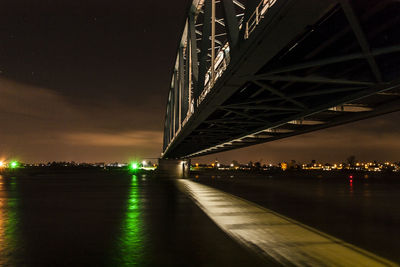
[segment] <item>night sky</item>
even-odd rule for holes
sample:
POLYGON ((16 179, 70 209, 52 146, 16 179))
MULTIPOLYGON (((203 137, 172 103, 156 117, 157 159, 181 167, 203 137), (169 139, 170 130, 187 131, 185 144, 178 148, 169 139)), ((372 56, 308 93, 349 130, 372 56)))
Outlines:
MULTIPOLYGON (((27 162, 58 161, 99 162, 126 161, 143 157, 153 158, 161 154, 163 121, 170 77, 183 25, 187 1, 140 1, 124 0, 102 1, 98 0, 70 1, 43 0, 39 1, 17 0, 2 0, 0 7, 0 159, 16 159, 27 162)), ((293 159, 304 162, 314 159, 325 161, 342 161, 353 153, 359 160, 400 160, 400 112, 376 118, 266 144, 200 158, 200 162, 217 159, 226 163, 234 159, 244 162, 259 160, 273 163, 293 159)))

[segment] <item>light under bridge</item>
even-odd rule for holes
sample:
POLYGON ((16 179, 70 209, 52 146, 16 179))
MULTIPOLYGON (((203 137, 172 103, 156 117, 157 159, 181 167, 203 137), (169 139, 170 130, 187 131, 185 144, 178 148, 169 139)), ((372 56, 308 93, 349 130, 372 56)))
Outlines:
POLYGON ((385 1, 365 0, 246 0, 194 0, 187 11, 187 16, 178 48, 169 91, 165 118, 163 154, 164 159, 189 158, 254 145, 400 110, 400 15, 400 2, 392 0, 385 1))

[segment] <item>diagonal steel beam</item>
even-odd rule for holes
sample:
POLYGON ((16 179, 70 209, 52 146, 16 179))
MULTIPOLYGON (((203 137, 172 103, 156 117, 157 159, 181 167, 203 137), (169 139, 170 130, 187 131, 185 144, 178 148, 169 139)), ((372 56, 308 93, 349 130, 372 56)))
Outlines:
MULTIPOLYGON (((348 92, 352 91, 361 90, 367 89, 367 87, 346 87, 342 88, 334 88, 330 89, 318 90, 308 92, 293 94, 290 95, 291 98, 296 98, 310 96, 314 96, 332 94, 344 92, 348 92)), ((282 99, 279 97, 270 97, 266 98, 263 98, 251 101, 247 101, 239 103, 229 104, 232 105, 242 105, 242 104, 246 105, 257 104, 279 100, 282 99)))
POLYGON ((368 42, 357 17, 355 14, 353 9, 348 0, 339 0, 346 16, 351 26, 360 46, 369 64, 371 69, 374 74, 377 81, 380 82, 382 81, 382 76, 378 66, 375 60, 375 59, 371 53, 368 42))
POLYGON ((204 123, 211 124, 219 123, 224 124, 233 124, 250 125, 263 125, 263 123, 261 122, 257 122, 242 120, 237 120, 237 119, 230 121, 229 119, 228 121, 221 119, 218 119, 214 120, 210 120, 204 121, 204 123))
POLYGON ((237 0, 233 0, 233 3, 239 7, 244 10, 245 8, 245 7, 242 3, 237 0))
POLYGON ((234 2, 231 0, 221 0, 223 8, 225 21, 226 21, 225 28, 228 34, 228 39, 231 49, 230 49, 232 52, 232 48, 235 47, 238 41, 239 35, 239 26, 235 11, 234 2))
POLYGON ((292 103, 302 108, 303 109, 307 109, 306 105, 285 95, 285 94, 269 85, 258 81, 253 81, 253 83, 270 92, 274 94, 279 96, 287 101, 292 103))
POLYGON ((205 128, 207 129, 202 128, 204 129, 197 129, 193 131, 196 132, 208 132, 225 133, 237 133, 241 131, 230 129, 229 130, 219 129, 205 128))
POLYGON ((243 112, 238 111, 236 110, 232 110, 228 108, 222 107, 218 107, 218 109, 225 110, 225 111, 229 111, 236 114, 241 116, 252 120, 256 120, 266 123, 270 123, 270 122, 259 118, 255 116, 251 116, 243 112))
MULTIPOLYGON (((345 55, 318 60, 302 63, 285 67, 280 68, 263 73, 263 75, 268 75, 304 69, 308 68, 317 67, 323 66, 331 64, 340 63, 353 60, 361 59, 365 58, 365 53, 355 53, 353 54, 345 55)), ((391 46, 372 50, 371 53, 372 56, 376 56, 393 53, 400 51, 400 45, 394 45, 396 46, 391 46)))
POLYGON ((216 19, 215 22, 219 24, 224 27, 225 27, 224 19, 216 19))
MULTIPOLYGON (((305 58, 306 59, 312 58, 316 56, 328 47, 335 43, 337 41, 342 38, 346 35, 351 31, 350 25, 348 26, 343 28, 328 39, 328 40, 306 55, 305 58)), ((387 1, 381 1, 373 8, 375 9, 369 9, 361 16, 361 20, 363 20, 382 10, 386 7, 387 3, 387 1)), ((341 7, 339 6, 336 8, 338 9, 341 7)))
POLYGON ((215 127, 215 128, 212 129, 218 128, 216 129, 226 129, 236 131, 242 132, 243 131, 243 127, 239 128, 235 126, 223 124, 224 123, 212 123, 214 124, 209 124, 211 125, 215 127))
POLYGON ((264 80, 275 81, 293 81, 297 82, 314 83, 321 83, 336 84, 357 85, 374 85, 374 83, 373 82, 365 81, 360 81, 341 79, 334 79, 325 77, 317 76, 311 76, 303 77, 291 75, 277 76, 279 75, 267 75, 259 74, 261 75, 256 75, 248 77, 250 81, 264 80))
POLYGON ((317 90, 309 92, 300 93, 291 95, 292 98, 296 98, 310 96, 315 96, 322 95, 339 93, 344 92, 349 92, 354 91, 367 89, 367 87, 347 87, 343 88, 335 88, 331 89, 317 90))
POLYGON ((227 105, 223 107, 226 107, 230 109, 241 109, 258 110, 262 110, 267 111, 272 110, 291 111, 302 111, 303 109, 296 108, 290 107, 269 106, 267 105, 227 105))

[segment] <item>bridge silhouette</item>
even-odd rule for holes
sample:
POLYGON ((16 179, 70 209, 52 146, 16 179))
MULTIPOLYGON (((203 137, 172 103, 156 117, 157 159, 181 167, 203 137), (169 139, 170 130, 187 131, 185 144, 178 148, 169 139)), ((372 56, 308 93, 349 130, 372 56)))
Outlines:
POLYGON ((400 110, 400 35, 398 30, 400 26, 400 5, 399 1, 348 0, 194 0, 189 6, 173 69, 166 110, 162 158, 167 159, 189 158, 258 144, 334 126, 400 110))

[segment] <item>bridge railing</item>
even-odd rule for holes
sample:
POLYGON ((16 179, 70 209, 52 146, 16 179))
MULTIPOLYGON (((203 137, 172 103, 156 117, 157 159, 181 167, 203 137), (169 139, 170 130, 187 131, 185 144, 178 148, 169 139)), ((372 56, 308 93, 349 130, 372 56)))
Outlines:
MULTIPOLYGON (((189 108, 185 118, 182 123, 182 128, 194 113, 194 105, 199 106, 206 97, 211 90, 215 83, 222 75, 227 68, 229 64, 230 60, 230 49, 229 42, 226 42, 219 50, 216 57, 214 61, 214 80, 211 79, 212 75, 211 74, 212 71, 211 66, 207 71, 204 83, 204 87, 196 102, 192 99, 189 104, 189 108)), ((272 5, 274 5, 277 0, 262 0, 257 6, 255 10, 249 18, 245 24, 245 39, 248 39, 249 35, 253 32, 260 21, 264 16, 264 15, 272 5)), ((242 28, 243 24, 242 20, 238 28, 242 28)))
POLYGON ((214 61, 214 72, 215 76, 213 81, 211 78, 211 66, 209 69, 206 74, 205 82, 204 84, 204 88, 198 99, 197 104, 198 106, 204 100, 206 96, 211 90, 215 83, 222 75, 226 69, 229 64, 230 60, 230 49, 228 41, 222 48, 218 51, 217 56, 214 61))
POLYGON ((270 8, 275 4, 276 0, 262 0, 256 8, 245 24, 245 39, 248 39, 250 35, 256 28, 262 18, 264 18, 264 15, 268 10, 270 8))
POLYGON ((191 99, 189 106, 188 111, 185 118, 182 123, 182 127, 181 125, 182 128, 187 122, 193 114, 194 112, 194 99, 191 99))
MULTIPOLYGON (((206 96, 211 90, 218 78, 222 76, 223 73, 226 69, 230 61, 230 47, 228 42, 226 42, 217 54, 217 56, 214 61, 214 71, 215 75, 214 80, 211 80, 211 66, 208 71, 207 71, 203 90, 198 99, 196 104, 197 106, 204 100, 206 96)), ((245 39, 248 39, 249 35, 253 32, 266 12, 274 5, 277 0, 262 0, 258 5, 255 10, 249 18, 245 24, 245 39)), ((192 115, 189 113, 185 121, 192 115)), ((240 28, 242 27, 242 23, 240 23, 240 28)))

